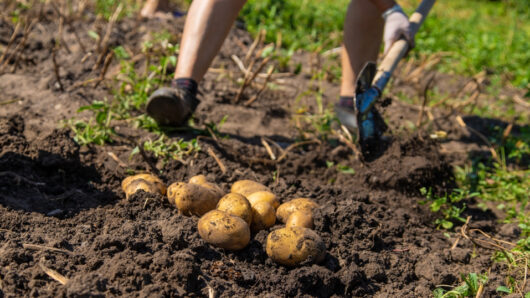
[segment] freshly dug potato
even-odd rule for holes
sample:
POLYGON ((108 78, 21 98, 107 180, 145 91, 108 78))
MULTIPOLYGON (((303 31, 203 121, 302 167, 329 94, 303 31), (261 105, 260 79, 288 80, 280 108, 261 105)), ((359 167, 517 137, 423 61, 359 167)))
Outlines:
POLYGON ((311 229, 300 227, 287 227, 273 231, 267 236, 266 251, 267 255, 274 261, 280 264, 288 266, 296 266, 303 262, 318 263, 324 259, 326 252, 326 248, 325 244, 319 235, 311 229))
POLYGON ((239 180, 234 183, 231 188, 231 192, 241 194, 248 198, 249 195, 255 192, 262 191, 269 191, 270 193, 270 189, 265 186, 264 185, 254 181, 248 180, 239 180))
POLYGON ((135 180, 140 179, 153 183, 159 190, 159 192, 163 195, 167 194, 166 193, 166 185, 157 177, 151 174, 147 173, 142 173, 144 174, 139 174, 125 178, 122 182, 121 185, 124 192, 128 185, 135 180))
POLYGON ((209 188, 215 191, 220 194, 221 197, 224 193, 220 187, 214 183, 207 181, 206 177, 203 175, 196 175, 198 176, 194 176, 189 179, 189 183, 201 185, 205 187, 209 188))
POLYGON ((212 210, 201 217, 198 223, 198 230, 200 235, 206 242, 219 247, 230 250, 239 250, 247 246, 250 240, 250 230, 248 224, 241 218, 220 210, 212 210))
POLYGON ((183 214, 189 216, 194 215, 201 216, 211 210, 215 209, 218 202, 222 195, 216 191, 198 184, 181 182, 177 182, 172 184, 168 187, 167 194, 169 201, 175 204, 179 211, 183 214))
POLYGON ((312 212, 302 211, 294 211, 288 218, 286 222, 286 227, 304 227, 306 228, 313 229, 314 224, 313 223, 313 219, 312 212))
POLYGON ((220 199, 217 205, 217 210, 224 211, 232 215, 237 216, 241 218, 250 225, 252 222, 252 211, 251 206, 249 202, 243 195, 236 193, 228 193, 220 199))
POLYGON ((280 203, 276 195, 269 191, 259 191, 251 194, 247 196, 247 198, 251 205, 253 205, 258 202, 263 201, 264 201, 272 205, 274 209, 277 209, 280 205, 280 203))
POLYGON ((194 176, 189 179, 189 183, 197 184, 202 185, 200 184, 205 184, 209 183, 204 175, 198 175, 194 176))
POLYGON ((252 205, 252 222, 251 227, 253 231, 257 231, 268 228, 274 225, 276 218, 275 214, 275 210, 272 205, 264 201, 260 201, 252 205))
POLYGON ((291 214, 296 211, 300 211, 308 213, 311 213, 313 209, 318 208, 318 204, 316 204, 313 200, 306 198, 298 198, 282 204, 278 207, 276 215, 279 221, 285 223, 291 214))
POLYGON ((137 191, 142 190, 149 193, 160 193, 159 188, 153 183, 149 181, 143 179, 139 179, 139 178, 134 180, 127 184, 126 185, 124 191, 126 195, 126 199, 128 200, 130 196, 137 192, 137 191))

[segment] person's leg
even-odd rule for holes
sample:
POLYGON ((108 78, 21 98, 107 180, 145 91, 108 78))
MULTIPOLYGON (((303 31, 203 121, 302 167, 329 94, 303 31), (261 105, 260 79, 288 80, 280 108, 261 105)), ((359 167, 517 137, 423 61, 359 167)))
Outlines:
POLYGON ((158 12, 162 12, 167 13, 169 10, 169 1, 167 0, 146 0, 146 1, 140 13, 141 16, 147 18, 154 17, 157 13, 158 12))
POLYGON ((172 84, 172 88, 160 88, 151 95, 146 106, 146 111, 158 124, 177 126, 184 124, 199 103, 197 96, 197 86, 204 76, 212 61, 219 51, 233 23, 246 0, 194 0, 191 5, 186 18, 175 75, 172 84))
POLYGON ((344 39, 342 53, 342 71, 341 88, 340 93, 341 97, 353 97, 355 93, 355 84, 357 75, 367 61, 376 61, 381 44, 384 26, 384 21, 379 10, 371 1, 363 0, 352 0, 347 10, 344 27, 344 39))
POLYGON ((180 47, 179 57, 175 74, 175 78, 190 78, 197 82, 200 82, 223 43, 233 23, 246 0, 195 0, 192 3, 187 16, 180 47))

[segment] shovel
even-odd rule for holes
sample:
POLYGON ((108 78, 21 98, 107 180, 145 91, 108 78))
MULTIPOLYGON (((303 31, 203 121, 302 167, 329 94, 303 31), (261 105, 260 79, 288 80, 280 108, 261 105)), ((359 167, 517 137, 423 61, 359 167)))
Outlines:
MULTIPOLYGON (((381 96, 395 69, 402 58, 406 55, 410 48, 410 44, 403 38, 393 43, 377 70, 375 62, 367 62, 359 74, 356 82, 355 111, 337 105, 335 109, 338 118, 349 130, 358 132, 358 140, 362 153, 366 151, 368 147, 377 144, 382 134, 386 129, 384 122, 374 106, 377 101, 381 96)), ((436 0, 423 0, 413 14, 409 17, 410 25, 410 30, 412 37, 416 34, 436 0)))

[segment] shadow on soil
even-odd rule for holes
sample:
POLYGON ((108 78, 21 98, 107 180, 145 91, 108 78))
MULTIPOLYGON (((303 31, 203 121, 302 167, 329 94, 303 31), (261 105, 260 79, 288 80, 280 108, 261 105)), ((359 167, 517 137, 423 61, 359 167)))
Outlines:
MULTIPOLYGON (((469 144, 472 143, 483 145, 487 143, 485 141, 482 137, 488 138, 486 139, 495 146, 499 144, 504 143, 507 136, 503 136, 510 123, 498 119, 490 118, 485 118, 477 116, 466 116, 462 118, 466 124, 471 130, 468 134, 461 137, 458 141, 469 144)), ((519 138, 526 139, 530 138, 530 125, 520 125, 514 124, 509 131, 509 135, 519 138)), ((489 150, 472 150, 468 155, 471 160, 486 161, 491 158, 491 154, 489 150)), ((517 164, 520 166, 528 166, 529 162, 529 156, 527 155, 521 157, 517 164)), ((507 157, 506 161, 509 165, 515 162, 507 157)))
POLYGON ((80 161, 79 147, 65 130, 55 130, 49 135, 35 142, 27 142, 23 134, 24 128, 24 122, 19 116, 0 119, 0 204, 13 209, 29 212, 38 212, 49 216, 68 217, 76 214, 82 210, 95 207, 112 201, 115 196, 108 189, 97 187, 102 183, 102 178, 94 166, 87 166, 80 161))

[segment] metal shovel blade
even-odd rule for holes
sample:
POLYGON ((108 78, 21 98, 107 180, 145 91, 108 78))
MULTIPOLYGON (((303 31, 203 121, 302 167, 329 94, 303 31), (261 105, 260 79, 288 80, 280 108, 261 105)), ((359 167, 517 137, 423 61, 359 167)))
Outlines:
POLYGON ((377 69, 376 64, 375 62, 369 61, 367 62, 366 62, 362 69, 357 78, 356 87, 356 94, 364 93, 366 91, 372 86, 372 82, 376 74, 377 69))
POLYGON ((349 131, 353 133, 357 131, 357 119, 355 110, 351 108, 344 107, 337 105, 335 107, 335 113, 341 124, 345 126, 349 131))
MULTIPOLYGON (((345 126, 350 132, 354 133, 358 132, 358 125, 357 112, 355 107, 348 107, 337 105, 335 107, 335 112, 341 124, 345 126)), ((373 62, 367 62, 362 69, 357 78, 356 85, 356 94, 361 94, 370 88, 374 77, 376 73, 376 64, 373 62)))

